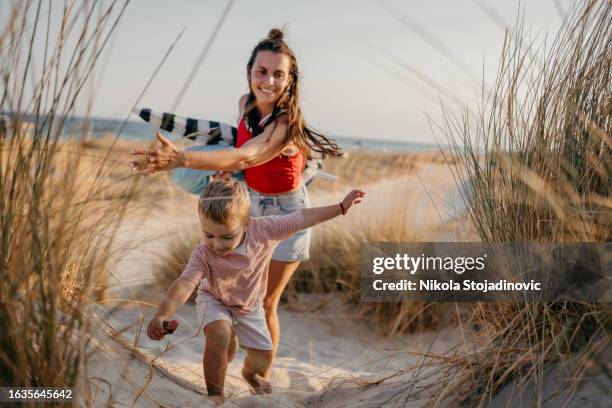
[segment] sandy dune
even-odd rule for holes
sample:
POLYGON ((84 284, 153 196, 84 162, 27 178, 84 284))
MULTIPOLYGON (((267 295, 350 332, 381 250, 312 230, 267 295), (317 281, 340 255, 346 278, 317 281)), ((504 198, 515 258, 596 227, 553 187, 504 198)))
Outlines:
MULTIPOLYGON (((229 368, 226 383, 227 406, 306 406, 307 402, 321 401, 322 406, 338 406, 339 392, 343 385, 351 388, 396 374, 418 363, 417 356, 406 351, 443 351, 452 345, 457 334, 453 332, 386 338, 359 321, 347 307, 326 299, 329 305, 317 312, 303 313, 282 310, 280 314, 283 333, 278 358, 275 363, 272 381, 275 391, 269 396, 251 396, 246 384, 240 376, 241 362, 245 354, 241 349, 229 368)), ((135 406, 201 406, 206 400, 202 369, 203 336, 195 324, 195 311, 193 305, 185 305, 177 316, 181 323, 176 333, 159 342, 149 340, 143 331, 137 339, 139 320, 155 311, 152 307, 124 308, 110 313, 103 309, 99 309, 99 316, 109 324, 122 332, 122 339, 112 341, 107 330, 101 331, 97 337, 100 348, 92 357, 88 370, 90 376, 103 379, 112 385, 112 401, 131 405, 139 389, 153 377, 135 406), (154 358, 161 367, 149 369, 145 361, 154 358), (134 343, 139 347, 140 357, 129 351, 134 343)), ((385 387, 376 387, 380 398, 388 398, 386 387, 398 393, 397 380, 407 383, 405 374, 389 381, 385 387)), ((101 389, 97 397, 98 401, 109 398, 107 383, 98 379, 101 389)))

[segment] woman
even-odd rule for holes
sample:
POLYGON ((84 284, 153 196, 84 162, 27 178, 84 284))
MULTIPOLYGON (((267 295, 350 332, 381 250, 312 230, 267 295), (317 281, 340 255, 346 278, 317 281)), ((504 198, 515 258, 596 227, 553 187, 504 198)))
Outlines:
MULTIPOLYGON (((215 151, 188 152, 179 150, 160 134, 156 134, 162 146, 154 152, 134 151, 138 155, 145 155, 145 160, 131 163, 132 168, 144 175, 179 167, 224 171, 242 170, 251 195, 251 212, 253 216, 287 213, 309 206, 310 202, 302 178, 305 161, 313 151, 323 156, 338 156, 342 154, 337 144, 323 135, 312 130, 305 124, 300 107, 299 71, 295 55, 283 39, 283 32, 273 28, 267 37, 256 45, 247 64, 248 94, 242 96, 239 101, 240 116, 236 147, 215 151)), ((269 270, 267 292, 264 302, 267 323, 271 334, 275 355, 278 349, 280 332, 277 309, 280 298, 289 280, 301 262, 309 257, 310 230, 303 231, 280 243, 273 254, 269 270)), ((262 374, 269 379, 269 371, 262 374)))

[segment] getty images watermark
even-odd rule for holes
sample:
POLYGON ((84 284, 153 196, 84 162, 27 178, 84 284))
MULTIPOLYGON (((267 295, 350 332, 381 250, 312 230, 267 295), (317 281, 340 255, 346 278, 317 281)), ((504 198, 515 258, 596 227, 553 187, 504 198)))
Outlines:
POLYGON ((362 300, 368 302, 415 300, 434 301, 516 301, 520 302, 566 300, 605 302, 612 301, 612 243, 511 244, 457 243, 368 243, 362 247, 362 271, 361 278, 362 300))

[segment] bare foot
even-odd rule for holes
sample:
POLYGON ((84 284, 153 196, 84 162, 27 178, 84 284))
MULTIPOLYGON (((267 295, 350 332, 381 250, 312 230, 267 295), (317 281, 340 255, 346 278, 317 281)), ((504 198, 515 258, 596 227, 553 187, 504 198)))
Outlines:
POLYGON ((219 395, 214 395, 208 397, 213 404, 217 406, 222 405, 224 401, 223 397, 219 395))
POLYGON ((242 374, 244 378, 251 387, 253 393, 259 395, 268 394, 272 393, 272 387, 270 382, 266 380, 258 374, 248 375, 248 374, 243 367, 242 374))
POLYGON ((237 351, 238 345, 237 338, 235 332, 232 331, 232 336, 230 342, 230 344, 228 350, 227 359, 228 363, 232 362, 234 358, 237 351))

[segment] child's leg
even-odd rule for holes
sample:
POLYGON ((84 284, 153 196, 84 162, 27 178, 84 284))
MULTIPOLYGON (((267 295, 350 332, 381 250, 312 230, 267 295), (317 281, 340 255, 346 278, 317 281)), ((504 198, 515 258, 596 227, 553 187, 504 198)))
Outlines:
POLYGON ((204 365, 204 375, 208 393, 210 396, 217 395, 223 397, 224 382, 226 374, 231 341, 233 334, 230 322, 223 320, 218 320, 210 323, 204 328, 205 332, 206 340, 203 365, 204 365))
POLYGON ((242 374, 245 379, 254 390, 256 394, 272 393, 271 383, 264 379, 260 374, 267 370, 271 364, 273 359, 273 350, 259 350, 247 347, 247 355, 245 359, 242 374))

